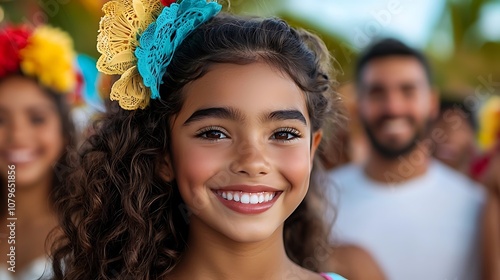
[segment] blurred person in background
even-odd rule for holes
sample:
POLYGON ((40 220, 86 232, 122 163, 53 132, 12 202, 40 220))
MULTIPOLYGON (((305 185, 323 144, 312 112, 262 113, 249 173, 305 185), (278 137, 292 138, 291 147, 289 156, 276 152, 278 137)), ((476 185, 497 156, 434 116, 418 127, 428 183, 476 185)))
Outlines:
POLYGON ((361 124, 357 115, 356 93, 354 86, 349 84, 340 87, 338 91, 343 103, 345 106, 345 114, 348 120, 344 126, 334 128, 337 130, 324 131, 327 135, 335 135, 336 140, 326 145, 324 150, 320 150, 318 154, 325 169, 326 170, 332 170, 333 169, 349 163, 361 163, 365 161, 368 148, 368 143, 361 124))
POLYGON ((484 260, 483 270, 484 280, 496 280, 500 279, 500 137, 497 152, 491 160, 488 168, 483 178, 483 182, 488 189, 488 197, 483 218, 483 227, 482 236, 484 260))
MULTIPOLYGON (((369 47, 358 61, 356 72, 359 116, 365 128, 370 144, 369 156, 363 165, 350 164, 331 172, 332 188, 331 200, 337 206, 337 218, 332 235, 334 246, 344 248, 343 252, 338 252, 330 263, 345 263, 350 248, 362 248, 375 261, 386 278, 391 280, 452 279, 480 280, 479 257, 479 220, 484 201, 484 191, 466 176, 433 159, 429 147, 444 134, 427 136, 431 123, 437 118, 439 111, 438 96, 432 87, 430 66, 423 54, 394 39, 384 39, 369 47)), ((363 271, 366 254, 361 260, 351 259, 352 264, 343 264, 363 271)), ((367 274, 363 279, 376 279, 367 274)), ((343 274, 349 279, 354 279, 351 275, 343 274)))
POLYGON ((500 97, 494 96, 489 99, 480 110, 479 119, 479 143, 481 147, 485 152, 475 163, 473 170, 476 178, 487 187, 488 197, 482 221, 482 248, 484 256, 483 275, 485 280, 496 280, 500 279, 500 97))
POLYGON ((349 133, 346 128, 342 126, 336 125, 337 127, 332 126, 325 129, 329 135, 335 135, 333 139, 329 139, 327 143, 324 143, 323 149, 317 151, 318 156, 324 170, 329 170, 351 162, 350 151, 350 143, 352 140, 349 133))
POLYGON ((433 151, 434 157, 454 169, 468 176, 470 175, 472 162, 477 155, 476 141, 475 137, 477 129, 473 113, 469 110, 459 101, 442 99, 440 103, 440 112, 438 117, 429 132, 428 137, 432 138, 432 133, 437 134, 443 134, 443 137, 436 139, 433 151))
POLYGON ((0 217, 3 225, 0 230, 4 237, 0 241, 0 279, 45 279, 51 276, 51 267, 47 256, 46 237, 58 224, 53 205, 56 193, 60 191, 60 187, 67 165, 66 155, 69 149, 74 148, 76 140, 74 124, 70 116, 68 97, 78 85, 78 76, 73 66, 74 60, 73 45, 68 35, 60 30, 47 26, 40 26, 33 30, 27 27, 8 26, 0 30, 0 177, 2 188, 0 194, 0 217), (13 227, 6 227, 15 223, 15 235, 12 234, 13 227), (17 218, 13 222, 6 218, 17 218), (10 255, 15 254, 15 259, 10 255))

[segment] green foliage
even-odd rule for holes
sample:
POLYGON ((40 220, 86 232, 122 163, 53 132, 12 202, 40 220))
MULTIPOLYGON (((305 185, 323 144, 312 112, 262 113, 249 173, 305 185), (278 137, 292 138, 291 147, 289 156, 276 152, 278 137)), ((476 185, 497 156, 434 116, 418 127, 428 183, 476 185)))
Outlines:
MULTIPOLYGON (((480 77, 491 77, 491 81, 500 81, 500 42, 493 42, 487 41, 477 28, 477 23, 480 18, 482 9, 485 5, 500 0, 447 0, 446 6, 431 38, 439 37, 439 34, 450 34, 452 39, 452 53, 445 56, 435 54, 430 46, 427 50, 436 74, 437 86, 446 91, 451 91, 457 94, 470 94, 477 88, 481 86, 480 77)), ((32 24, 37 21, 36 11, 43 13, 49 23, 60 27, 70 32, 74 39, 77 50, 97 57, 96 46, 96 37, 100 15, 99 11, 90 11, 82 4, 82 0, 44 0, 40 1, 24 0, 2 0, 0 5, 4 8, 7 20, 32 24), (59 3, 58 7, 51 10, 50 3, 59 3)), ((282 17, 294 26, 314 31, 326 42, 336 63, 334 64, 341 74, 337 76, 341 83, 347 83, 351 81, 354 64, 359 50, 353 49, 346 39, 314 24, 312 20, 290 14, 284 7, 288 1, 280 0, 219 0, 230 12, 247 15, 274 16, 282 17)), ((497 86, 494 93, 498 94, 500 86, 497 86)))

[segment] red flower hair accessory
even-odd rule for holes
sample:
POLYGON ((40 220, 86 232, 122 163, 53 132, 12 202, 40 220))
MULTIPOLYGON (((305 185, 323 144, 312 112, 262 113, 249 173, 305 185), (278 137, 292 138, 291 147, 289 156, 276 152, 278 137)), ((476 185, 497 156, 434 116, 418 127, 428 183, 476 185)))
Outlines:
POLYGON ((32 32, 31 30, 24 26, 15 27, 9 26, 4 29, 0 30, 0 78, 8 74, 14 73, 19 71, 21 59, 20 55, 20 51, 26 47, 28 43, 28 38, 31 36, 32 32))
POLYGON ((161 3, 165 6, 167 7, 176 2, 178 1, 175 0, 161 0, 161 3))

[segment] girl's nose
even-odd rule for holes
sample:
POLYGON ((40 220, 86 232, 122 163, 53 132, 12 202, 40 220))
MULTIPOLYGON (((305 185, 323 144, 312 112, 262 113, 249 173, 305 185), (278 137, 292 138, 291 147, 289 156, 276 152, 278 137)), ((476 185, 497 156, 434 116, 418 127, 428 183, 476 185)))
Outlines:
POLYGON ((246 143, 238 146, 240 147, 235 151, 236 155, 230 165, 230 170, 234 173, 245 175, 249 177, 257 177, 267 175, 270 171, 270 165, 266 155, 265 146, 254 144, 246 143))
POLYGON ((9 121, 8 128, 8 132, 9 130, 8 137, 8 141, 12 144, 17 144, 25 142, 30 139, 29 138, 29 126, 25 123, 24 123, 20 120, 16 119, 9 121))

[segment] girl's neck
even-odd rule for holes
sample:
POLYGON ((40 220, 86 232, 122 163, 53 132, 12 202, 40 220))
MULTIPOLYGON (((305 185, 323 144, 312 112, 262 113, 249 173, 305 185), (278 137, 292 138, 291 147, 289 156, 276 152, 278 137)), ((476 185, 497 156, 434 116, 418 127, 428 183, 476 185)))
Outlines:
POLYGON ((233 241, 212 229, 199 220, 192 218, 190 225, 190 234, 187 249, 184 253, 182 259, 168 279, 248 279, 309 279, 311 272, 305 270, 301 268, 294 263, 287 257, 283 243, 283 227, 278 228, 268 239, 257 242, 249 243, 242 243, 233 241), (302 275, 303 277, 295 277, 292 276, 302 275))
MULTIPOLYGON (((50 231, 57 226, 57 219, 49 199, 49 194, 52 187, 51 178, 47 178, 29 186, 25 185, 16 185, 15 198, 15 206, 14 217, 18 219, 14 221, 15 226, 16 266, 16 271, 23 271, 31 265, 34 260, 46 257, 47 250, 51 249, 45 245, 50 246, 46 239, 50 231)), ((2 190, 5 202, 2 201, 3 207, 0 219, 3 227, 14 222, 6 218, 10 216, 6 206, 8 193, 5 187, 2 190)), ((9 244, 0 242, 0 249, 3 251, 7 250, 9 244)), ((3 264, 6 264, 7 257, 0 258, 3 264)))
MULTIPOLYGON (((30 224, 43 222, 44 218, 53 217, 53 207, 49 198, 52 187, 52 179, 50 175, 35 184, 24 186, 16 184, 14 202, 15 200, 15 206, 14 217, 18 217, 18 224, 22 225, 26 223, 30 224)), ((7 205, 8 191, 6 187, 2 190, 5 200, 4 205, 7 205)), ((5 206, 5 210, 2 210, 2 216, 11 216, 5 206)))

